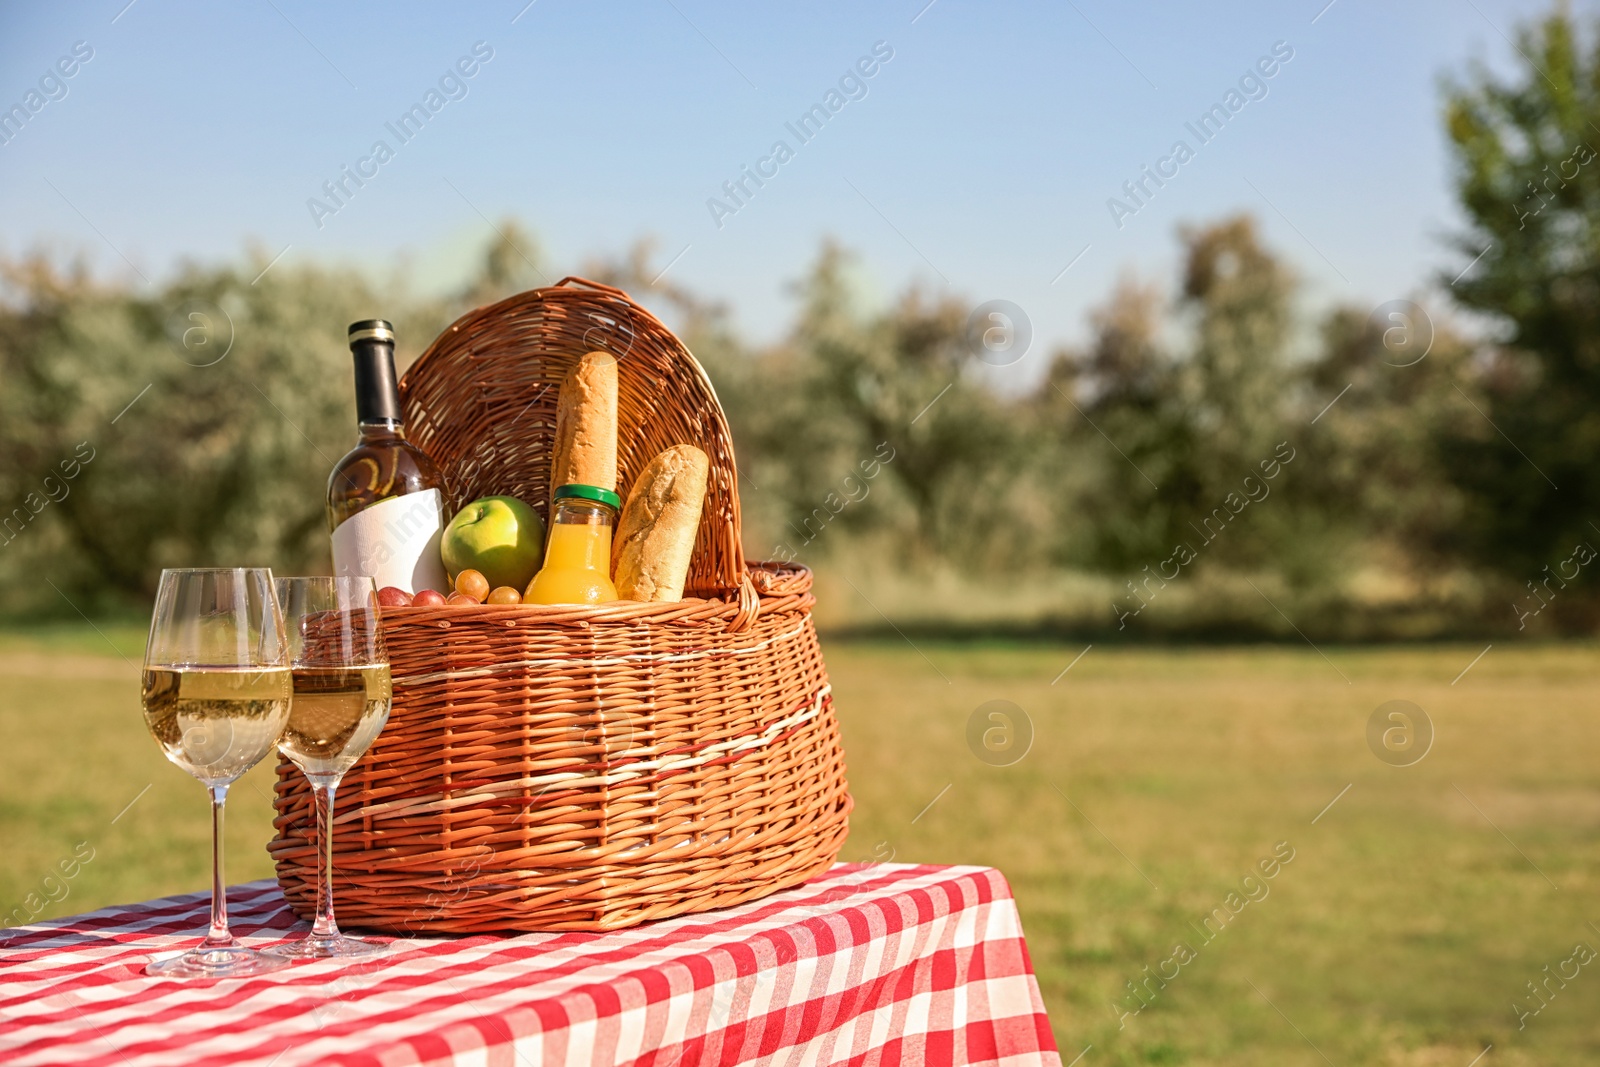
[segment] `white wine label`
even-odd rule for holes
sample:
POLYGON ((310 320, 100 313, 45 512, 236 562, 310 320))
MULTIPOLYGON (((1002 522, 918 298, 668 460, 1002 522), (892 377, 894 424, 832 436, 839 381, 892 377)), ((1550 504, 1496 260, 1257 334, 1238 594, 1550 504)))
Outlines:
POLYGON ((440 556, 442 494, 436 488, 379 501, 345 520, 332 532, 332 552, 336 576, 372 576, 380 589, 391 586, 412 592, 430 588, 444 593, 450 588, 440 556))

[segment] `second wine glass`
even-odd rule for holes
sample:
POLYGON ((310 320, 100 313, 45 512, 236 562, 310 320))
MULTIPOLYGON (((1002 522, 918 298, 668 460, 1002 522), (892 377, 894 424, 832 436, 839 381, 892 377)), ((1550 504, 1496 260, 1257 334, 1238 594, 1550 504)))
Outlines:
POLYGON ((391 680, 374 580, 363 577, 296 577, 276 579, 276 587, 288 637, 293 696, 288 724, 277 746, 305 775, 314 795, 318 862, 317 904, 313 930, 307 937, 268 951, 288 958, 307 959, 362 956, 386 950, 386 944, 341 935, 335 920, 332 881, 334 796, 342 778, 370 746, 388 720, 391 704, 391 680))

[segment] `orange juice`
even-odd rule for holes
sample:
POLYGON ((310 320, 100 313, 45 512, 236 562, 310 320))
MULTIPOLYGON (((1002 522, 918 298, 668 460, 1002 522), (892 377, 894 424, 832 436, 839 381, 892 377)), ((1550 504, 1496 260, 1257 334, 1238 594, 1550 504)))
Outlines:
POLYGON ((613 528, 619 503, 613 492, 580 485, 565 485, 557 490, 557 513, 547 538, 544 565, 526 589, 523 603, 553 605, 604 603, 617 600, 618 595, 609 575, 613 528))

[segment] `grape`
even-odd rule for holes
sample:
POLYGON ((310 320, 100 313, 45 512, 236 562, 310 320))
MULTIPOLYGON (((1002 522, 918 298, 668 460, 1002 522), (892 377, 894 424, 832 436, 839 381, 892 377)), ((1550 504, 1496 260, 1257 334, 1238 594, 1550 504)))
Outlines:
POLYGON ((491 591, 488 595, 486 603, 493 605, 519 605, 522 600, 520 593, 513 587, 507 586, 500 586, 491 591))
POLYGON ((412 595, 397 587, 389 586, 379 590, 377 594, 379 604, 384 607, 393 607, 410 606, 413 601, 412 595))
POLYGON ((413 606, 438 606, 447 603, 444 595, 435 590, 425 589, 416 593, 412 600, 413 606))
POLYGON ((467 569, 460 572, 455 578, 455 589, 457 593, 465 596, 477 603, 483 603, 490 592, 490 586, 486 577, 480 572, 474 569, 467 569))
POLYGON ((452 606, 476 606, 480 602, 463 593, 456 592, 451 594, 447 599, 446 603, 452 606))

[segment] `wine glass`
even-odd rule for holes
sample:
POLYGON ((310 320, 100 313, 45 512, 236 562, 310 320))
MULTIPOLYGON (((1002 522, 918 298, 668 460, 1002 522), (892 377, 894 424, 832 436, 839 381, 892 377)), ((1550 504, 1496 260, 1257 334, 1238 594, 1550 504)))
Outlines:
POLYGON ((217 978, 251 976, 279 969, 287 962, 242 946, 229 932, 223 871, 223 811, 229 785, 270 752, 288 722, 292 690, 283 622, 268 569, 261 568, 164 569, 158 587, 142 677, 142 702, 147 726, 170 760, 198 779, 209 790, 212 806, 213 878, 210 928, 202 944, 176 957, 150 963, 145 973, 158 976, 217 978))
POLYGON ((267 950, 291 960, 362 956, 384 951, 388 945, 341 935, 335 920, 332 887, 332 841, 335 792, 343 776, 365 752, 387 721, 391 705, 391 678, 375 583, 371 577, 298 577, 277 579, 276 586, 288 634, 294 698, 288 725, 278 743, 279 750, 302 770, 312 788, 317 818, 318 878, 316 916, 311 933, 301 940, 267 950))

